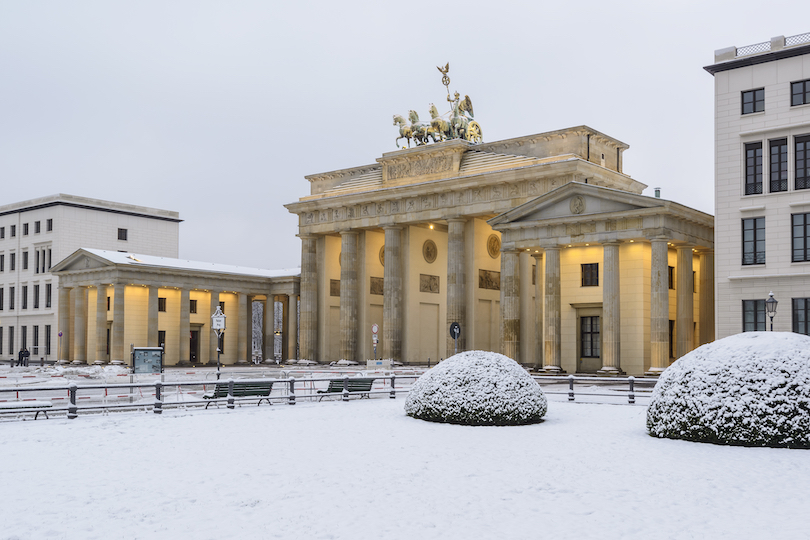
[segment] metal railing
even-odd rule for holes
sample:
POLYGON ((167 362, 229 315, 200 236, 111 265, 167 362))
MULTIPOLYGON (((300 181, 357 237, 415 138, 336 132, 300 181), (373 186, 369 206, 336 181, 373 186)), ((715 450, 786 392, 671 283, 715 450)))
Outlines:
POLYGON ((793 46, 802 44, 806 43, 810 43, 810 32, 806 33, 788 37, 785 38, 785 46, 793 46))
POLYGON ((767 41, 742 47, 736 48, 736 56, 738 57, 750 55, 759 53, 768 52, 771 50, 771 42, 767 41))
POLYGON ((576 401, 575 383, 590 387, 596 386, 600 391, 580 391, 580 396, 587 397, 603 397, 620 398, 626 394, 627 404, 635 404, 637 395, 636 384, 641 388, 641 392, 647 395, 647 390, 652 388, 658 379, 648 378, 638 379, 632 376, 628 377, 595 377, 568 375, 564 376, 557 376, 535 375, 533 379, 543 386, 562 383, 567 383, 567 390, 543 389, 546 394, 568 395, 568 401, 576 401))

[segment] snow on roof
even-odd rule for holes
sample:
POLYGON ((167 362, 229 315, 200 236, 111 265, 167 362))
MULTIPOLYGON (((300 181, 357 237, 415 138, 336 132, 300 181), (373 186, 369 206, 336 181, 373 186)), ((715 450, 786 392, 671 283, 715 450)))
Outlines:
POLYGON ((293 268, 270 270, 244 267, 197 261, 193 261, 171 258, 87 248, 81 248, 85 251, 107 260, 115 264, 148 267, 169 268, 187 270, 195 270, 228 274, 245 275, 271 278, 282 277, 300 276, 301 268, 293 268))

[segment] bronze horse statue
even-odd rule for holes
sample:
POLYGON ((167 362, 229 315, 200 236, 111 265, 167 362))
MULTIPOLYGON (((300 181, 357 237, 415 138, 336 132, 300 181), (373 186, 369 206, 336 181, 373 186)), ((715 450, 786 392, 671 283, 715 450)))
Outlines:
POLYGON ((395 143, 398 149, 400 147, 398 143, 401 138, 406 138, 408 142, 408 146, 410 149, 410 142, 413 135, 413 130, 411 126, 407 124, 406 120, 400 115, 393 115, 393 125, 398 125, 399 127, 400 136, 396 138, 395 143))

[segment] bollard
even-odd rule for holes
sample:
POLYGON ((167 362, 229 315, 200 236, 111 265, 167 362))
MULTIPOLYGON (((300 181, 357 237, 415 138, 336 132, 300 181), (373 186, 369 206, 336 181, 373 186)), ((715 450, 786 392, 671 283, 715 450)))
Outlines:
POLYGON ((391 375, 391 384, 390 399, 395 399, 395 375, 391 375))
POLYGON ((77 411, 76 398, 77 386, 75 382, 71 382, 69 385, 69 396, 68 419, 74 419, 78 416, 77 411))
POLYGON ((229 377, 228 382, 227 408, 234 409, 234 398, 233 394, 234 384, 234 380, 229 377))
POLYGON ((430 356, 428 359, 427 367, 430 368, 430 356))
POLYGON ((343 388, 342 401, 349 401, 348 384, 348 376, 344 374, 343 383, 343 388))
POLYGON ((634 387, 634 380, 635 380, 633 376, 629 376, 631 377, 628 377, 629 386, 628 401, 631 405, 635 403, 634 387))
POLYGON ((153 412, 156 414, 162 414, 162 405, 161 394, 162 384, 159 380, 155 384, 155 402, 153 412))
POLYGON ((41 367, 44 367, 45 363, 44 357, 41 357, 40 364, 41 367))
POLYGON ((288 404, 291 405, 295 405, 295 395, 294 391, 295 379, 294 377, 290 377, 289 382, 289 393, 288 404))
POLYGON ((574 377, 573 375, 569 375, 568 380, 569 378, 569 392, 568 399, 569 401, 573 401, 575 400, 574 393, 574 377))

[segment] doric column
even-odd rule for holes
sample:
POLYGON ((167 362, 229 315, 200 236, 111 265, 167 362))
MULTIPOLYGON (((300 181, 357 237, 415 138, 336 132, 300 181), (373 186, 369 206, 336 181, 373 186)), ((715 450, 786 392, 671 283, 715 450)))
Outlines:
POLYGON ((235 320, 233 331, 237 336, 237 348, 236 363, 245 365, 248 361, 248 352, 247 333, 244 325, 250 325, 250 321, 246 319, 247 308, 248 304, 248 296, 242 292, 237 294, 238 301, 237 312, 234 318, 235 320))
POLYGON ((501 252, 501 281, 500 285, 501 309, 501 353, 508 357, 520 363, 520 290, 519 267, 519 253, 513 250, 501 252))
POLYGON ((693 349, 694 308, 693 303, 694 286, 693 275, 693 254, 692 247, 688 245, 679 245, 677 249, 676 322, 676 333, 677 337, 676 358, 682 357, 693 349))
POLYGON ((100 284, 96 286, 97 292, 97 300, 95 313, 96 339, 96 347, 94 357, 94 364, 99 365, 106 363, 107 349, 107 331, 107 284, 100 284))
POLYGON ((544 356, 544 371, 551 373, 562 373, 561 358, 561 285, 560 262, 560 247, 550 247, 545 249, 545 284, 544 307, 544 339, 545 343, 544 356))
POLYGON ((300 336, 300 358, 309 360, 317 361, 318 321, 317 242, 317 236, 301 236, 302 242, 302 262, 300 284, 301 297, 300 336))
POLYGON ((264 302, 263 323, 263 360, 268 363, 275 362, 275 356, 274 341, 275 337, 274 318, 275 295, 268 293, 264 302))
POLYGON ((246 310, 244 314, 245 318, 245 325, 243 331, 245 335, 246 343, 246 361, 252 365, 253 359, 253 303, 256 295, 247 295, 246 310))
POLYGON ((186 364, 190 363, 190 290, 183 287, 180 291, 179 331, 179 339, 178 364, 186 364))
POLYGON ((287 330, 289 322, 290 312, 289 314, 290 298, 288 295, 281 295, 279 298, 281 302, 282 310, 282 315, 281 328, 282 336, 281 351, 282 359, 286 360, 290 358, 289 353, 289 341, 287 338, 287 330))
POLYGON ((70 298, 71 288, 58 286, 58 331, 63 334, 59 338, 57 333, 59 353, 58 364, 64 364, 69 363, 71 357, 69 344, 70 340, 70 298))
POLYGON ((705 250, 700 252, 699 306, 699 333, 700 345, 709 343, 715 340, 715 310, 714 287, 714 254, 713 250, 705 250))
POLYGON ((534 366, 536 370, 542 369, 543 365, 544 347, 544 326, 543 321, 544 293, 543 282, 544 278, 543 265, 544 261, 542 253, 534 253, 532 256, 535 260, 535 308, 534 328, 535 342, 535 359, 534 366))
POLYGON ((85 364, 87 360, 86 351, 87 322, 87 290, 82 287, 73 288, 74 320, 73 359, 72 364, 80 365, 85 364))
POLYGON ((598 374, 610 375, 623 373, 620 364, 620 264, 619 243, 615 242, 603 243, 603 301, 602 342, 602 355, 603 365, 598 374))
MULTIPOLYGON (((466 284, 465 243, 464 235, 466 219, 462 218, 448 218, 447 285, 447 330, 454 321, 460 325, 462 331, 457 341, 458 352, 466 351, 466 338, 469 331, 466 322, 466 284)), ((457 342, 450 336, 449 330, 444 333, 447 337, 446 348, 446 357, 453 356, 457 342)))
POLYGON ((653 238, 651 242, 651 281, 650 314, 651 365, 647 375, 658 375, 668 367, 669 349, 669 323, 668 260, 668 238, 653 238))
POLYGON ((288 316, 283 330, 284 334, 284 339, 287 344, 287 353, 288 355, 286 359, 297 358, 298 332, 297 326, 298 326, 298 295, 288 295, 288 316))
POLYGON ((358 264, 357 255, 358 231, 347 230, 349 231, 341 231, 341 268, 340 299, 340 358, 357 362, 358 310, 357 270, 358 264))
POLYGON ((126 347, 124 342, 125 336, 125 293, 126 285, 119 283, 114 284, 113 299, 113 316, 111 342, 111 352, 110 356, 112 364, 119 365, 126 364, 126 347))
POLYGON ((531 299, 534 288, 532 281, 532 259, 529 250, 521 250, 519 253, 519 267, 518 271, 519 295, 519 331, 520 339, 518 356, 521 358, 521 364, 528 365, 534 362, 534 341, 533 337, 534 333, 534 325, 533 304, 531 299))
MULTIPOLYGON (((221 294, 216 290, 210 290, 210 299, 209 309, 210 313, 208 319, 207 318, 208 323, 207 327, 209 331, 209 365, 216 365, 217 361, 218 335, 211 329, 211 316, 215 313, 220 301, 219 295, 221 294)), ((226 328, 227 326, 227 316, 226 318, 226 328)))
POLYGON ((401 241, 402 229, 398 226, 385 226, 384 231, 385 236, 384 243, 384 289, 382 353, 384 358, 402 362, 402 331, 403 325, 402 306, 403 302, 401 241))
POLYGON ((149 347, 158 347, 162 345, 158 341, 158 329, 159 331, 158 322, 159 305, 158 298, 159 292, 158 287, 154 285, 149 285, 148 290, 147 321, 147 342, 149 347))

